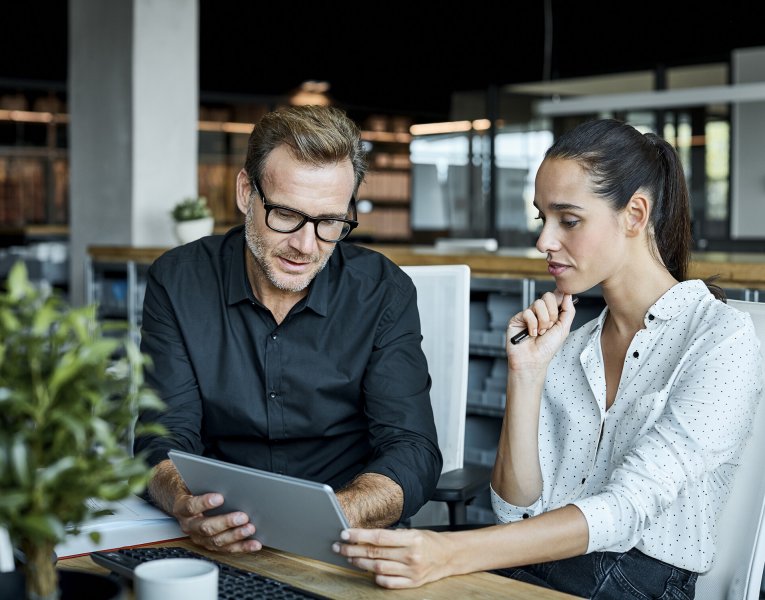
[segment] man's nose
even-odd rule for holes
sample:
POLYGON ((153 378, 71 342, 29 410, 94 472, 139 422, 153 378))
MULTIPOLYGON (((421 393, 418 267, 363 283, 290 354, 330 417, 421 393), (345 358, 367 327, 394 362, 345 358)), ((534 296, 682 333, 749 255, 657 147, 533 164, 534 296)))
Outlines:
POLYGON ((301 253, 306 255, 315 253, 318 248, 318 238, 317 238, 314 224, 310 222, 306 222, 299 230, 291 234, 290 245, 301 253))

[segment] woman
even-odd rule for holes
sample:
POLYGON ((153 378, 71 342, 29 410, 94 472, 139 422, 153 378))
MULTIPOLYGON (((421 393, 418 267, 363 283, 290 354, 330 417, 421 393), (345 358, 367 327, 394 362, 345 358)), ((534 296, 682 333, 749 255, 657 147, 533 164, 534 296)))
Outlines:
POLYGON ((392 588, 411 587, 454 574, 488 570, 587 598, 693 598, 697 576, 712 566, 717 516, 726 499, 738 459, 750 432, 763 387, 758 343, 750 317, 724 303, 720 289, 686 277, 690 251, 689 198, 682 169, 674 149, 659 137, 612 119, 586 122, 561 137, 547 152, 536 177, 535 204, 543 225, 536 247, 547 256, 548 270, 556 282, 556 292, 546 294, 508 321, 507 339, 528 328, 529 337, 519 344, 507 344, 508 373, 507 402, 492 480, 492 504, 499 526, 444 534, 421 530, 347 530, 335 548, 356 566, 375 572, 378 585, 392 588), (570 333, 575 311, 571 296, 600 284, 607 306, 598 318, 570 333))

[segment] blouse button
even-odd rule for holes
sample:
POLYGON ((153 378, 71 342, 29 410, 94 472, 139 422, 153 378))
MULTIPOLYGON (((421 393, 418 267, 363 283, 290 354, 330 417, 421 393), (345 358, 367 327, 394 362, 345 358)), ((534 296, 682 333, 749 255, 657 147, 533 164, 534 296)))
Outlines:
POLYGON ((525 519, 529 518, 530 515, 528 513, 524 513, 522 516, 523 519, 525 519))
POLYGON ((269 395, 272 399, 276 397, 276 393, 275 392, 271 392, 269 395))
POLYGON ((634 358, 638 358, 639 357, 639 353, 640 352, 636 351, 632 353, 634 358))
POLYGON ((649 321, 653 321, 655 318, 653 314, 649 314, 648 317, 649 321))
POLYGON ((276 340, 278 336, 275 333, 271 335, 272 340, 276 340))

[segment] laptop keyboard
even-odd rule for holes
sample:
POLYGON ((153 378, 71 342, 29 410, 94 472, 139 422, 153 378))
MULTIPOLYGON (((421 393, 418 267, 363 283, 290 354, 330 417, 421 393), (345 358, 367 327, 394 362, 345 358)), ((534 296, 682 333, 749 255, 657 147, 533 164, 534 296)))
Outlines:
POLYGON ((294 587, 288 584, 269 577, 229 565, 180 547, 141 547, 137 548, 124 548, 115 551, 142 562, 165 558, 194 558, 206 560, 215 563, 219 568, 219 581, 218 600, 245 600, 265 598, 283 600, 326 599, 327 597, 294 587))

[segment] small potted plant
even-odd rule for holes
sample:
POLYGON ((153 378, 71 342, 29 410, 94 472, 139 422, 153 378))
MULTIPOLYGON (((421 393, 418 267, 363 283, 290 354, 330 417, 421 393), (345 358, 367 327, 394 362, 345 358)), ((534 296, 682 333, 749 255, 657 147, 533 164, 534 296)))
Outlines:
POLYGON ((164 430, 156 424, 136 425, 137 412, 145 408, 161 410, 164 404, 144 382, 143 371, 148 360, 130 338, 126 324, 108 325, 98 322, 95 306, 69 307, 56 291, 46 292, 29 282, 24 262, 14 263, 0 296, 0 496, 0 526, 6 529, 14 546, 24 553, 23 569, 27 598, 59 599, 59 579, 67 570, 55 570, 54 547, 68 535, 78 533, 77 526, 100 515, 88 500, 116 501, 144 490, 151 472, 142 456, 132 456, 130 435, 163 434, 164 430))
POLYGON ((196 197, 187 197, 175 205, 172 211, 172 216, 175 222, 175 234, 180 244, 184 244, 204 236, 212 234, 214 225, 214 220, 205 196, 198 196, 196 197))

